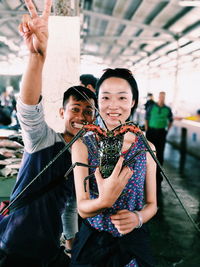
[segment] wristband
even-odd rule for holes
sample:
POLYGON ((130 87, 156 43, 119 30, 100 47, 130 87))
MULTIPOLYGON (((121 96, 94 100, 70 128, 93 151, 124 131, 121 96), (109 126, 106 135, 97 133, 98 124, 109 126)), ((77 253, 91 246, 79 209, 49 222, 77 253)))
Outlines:
POLYGON ((139 222, 137 227, 134 228, 141 228, 141 227, 143 224, 143 220, 141 214, 137 211, 136 210, 132 212, 135 213, 138 217, 139 222))

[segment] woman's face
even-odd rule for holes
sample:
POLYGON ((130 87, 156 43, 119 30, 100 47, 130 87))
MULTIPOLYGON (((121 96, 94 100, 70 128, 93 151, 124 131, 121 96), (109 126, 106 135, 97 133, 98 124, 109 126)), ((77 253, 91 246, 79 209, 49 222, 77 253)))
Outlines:
POLYGON ((99 89, 99 94, 98 99, 99 109, 100 113, 104 120, 109 130, 113 129, 121 123, 125 123, 125 122, 128 118, 130 116, 131 110, 135 102, 133 99, 132 90, 131 92, 131 87, 127 81, 121 78, 115 77, 111 77, 105 80, 104 80, 99 89))

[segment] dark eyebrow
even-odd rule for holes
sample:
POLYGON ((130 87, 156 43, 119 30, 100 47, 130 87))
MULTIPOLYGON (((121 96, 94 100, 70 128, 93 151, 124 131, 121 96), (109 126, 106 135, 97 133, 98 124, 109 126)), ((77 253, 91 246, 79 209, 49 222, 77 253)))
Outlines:
POLYGON ((76 104, 71 104, 71 106, 80 106, 80 104, 78 104, 74 103, 76 104))
MULTIPOLYGON (((121 92, 115 93, 118 94, 128 94, 128 92, 123 91, 121 92)), ((101 93, 103 94, 112 94, 110 92, 106 91, 104 92, 101 93)))
MULTIPOLYGON (((79 106, 80 108, 81 105, 77 103, 73 103, 75 104, 72 104, 72 106, 79 106)), ((93 109, 91 105, 87 105, 86 108, 88 108, 93 109)))

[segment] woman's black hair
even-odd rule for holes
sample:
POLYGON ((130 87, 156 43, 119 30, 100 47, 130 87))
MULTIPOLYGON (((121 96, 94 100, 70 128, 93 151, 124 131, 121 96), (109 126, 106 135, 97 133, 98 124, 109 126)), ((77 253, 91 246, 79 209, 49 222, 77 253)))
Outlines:
POLYGON ((95 107, 97 108, 97 99, 95 93, 93 92, 89 89, 85 87, 81 86, 73 86, 69 88, 64 92, 63 99, 63 108, 65 108, 65 106, 67 103, 70 97, 71 96, 78 101, 88 101, 88 102, 92 99, 93 99, 95 103, 95 107))
POLYGON ((131 87, 133 98, 133 99, 135 102, 135 103, 131 110, 131 116, 133 115, 136 108, 137 108, 139 95, 137 82, 136 81, 131 71, 127 69, 123 68, 114 68, 116 69, 107 68, 104 73, 99 79, 95 87, 96 91, 97 99, 99 94, 99 89, 104 80, 105 80, 112 77, 116 77, 124 79, 128 82, 131 87))

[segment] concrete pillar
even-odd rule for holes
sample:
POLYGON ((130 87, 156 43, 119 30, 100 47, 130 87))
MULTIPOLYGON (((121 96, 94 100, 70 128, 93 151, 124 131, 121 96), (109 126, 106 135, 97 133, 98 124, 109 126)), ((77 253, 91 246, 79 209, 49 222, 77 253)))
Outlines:
POLYGON ((70 16, 71 14, 71 0, 54 0, 53 3, 54 11, 54 15, 59 16, 70 16))
POLYGON ((80 22, 79 17, 51 16, 49 19, 49 40, 47 53, 47 57, 44 68, 43 75, 43 88, 42 92, 44 105, 45 118, 49 126, 58 132, 63 131, 63 122, 59 115, 59 109, 62 105, 63 93, 71 86, 79 84, 80 50, 80 22))

